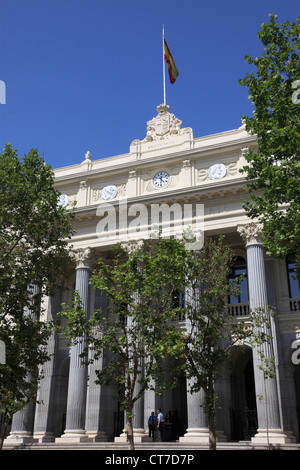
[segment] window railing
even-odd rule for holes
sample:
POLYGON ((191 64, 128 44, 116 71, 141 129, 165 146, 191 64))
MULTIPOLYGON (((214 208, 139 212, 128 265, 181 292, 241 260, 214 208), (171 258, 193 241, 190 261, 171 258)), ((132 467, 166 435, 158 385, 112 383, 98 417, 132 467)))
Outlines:
POLYGON ((290 298, 290 311, 296 311, 300 312, 300 298, 290 298))

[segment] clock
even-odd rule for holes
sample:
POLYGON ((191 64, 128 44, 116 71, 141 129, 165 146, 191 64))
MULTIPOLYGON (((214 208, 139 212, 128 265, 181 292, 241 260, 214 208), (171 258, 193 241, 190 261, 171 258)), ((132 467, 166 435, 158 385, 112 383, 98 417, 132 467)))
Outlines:
POLYGON ((226 168, 224 164, 220 163, 216 163, 209 168, 208 173, 209 177, 212 179, 219 179, 223 178, 226 174, 226 168))
POLYGON ((157 173, 156 173, 153 178, 153 182, 154 186, 160 188, 166 186, 169 182, 170 178, 169 174, 165 171, 161 171, 157 173))
POLYGON ((102 190, 102 197, 104 200, 108 200, 112 199, 116 196, 117 192, 117 187, 114 185, 107 185, 109 186, 105 186, 102 190))
POLYGON ((68 196, 66 194, 62 194, 59 196, 58 203, 58 204, 62 206, 62 207, 66 207, 68 203, 68 196))

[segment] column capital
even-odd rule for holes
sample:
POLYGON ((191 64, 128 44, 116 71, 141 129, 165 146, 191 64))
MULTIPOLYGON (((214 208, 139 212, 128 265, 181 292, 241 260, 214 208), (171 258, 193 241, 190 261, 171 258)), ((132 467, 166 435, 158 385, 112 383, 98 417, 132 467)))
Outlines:
POLYGON ((263 241, 262 234, 263 225, 264 224, 251 222, 245 225, 241 225, 237 226, 237 230, 245 242, 246 247, 253 245, 263 245, 263 241))
POLYGON ((74 260, 76 263, 76 269, 85 268, 92 270, 92 266, 96 259, 95 255, 92 249, 88 247, 86 248, 81 248, 74 251, 74 260))

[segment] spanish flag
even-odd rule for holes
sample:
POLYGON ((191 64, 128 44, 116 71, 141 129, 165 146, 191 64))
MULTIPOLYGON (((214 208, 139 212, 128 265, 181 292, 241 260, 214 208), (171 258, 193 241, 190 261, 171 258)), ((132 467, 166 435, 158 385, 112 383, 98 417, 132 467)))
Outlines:
POLYGON ((169 76, 171 84, 174 84, 179 74, 174 61, 167 44, 164 38, 164 57, 168 65, 168 68, 169 76))

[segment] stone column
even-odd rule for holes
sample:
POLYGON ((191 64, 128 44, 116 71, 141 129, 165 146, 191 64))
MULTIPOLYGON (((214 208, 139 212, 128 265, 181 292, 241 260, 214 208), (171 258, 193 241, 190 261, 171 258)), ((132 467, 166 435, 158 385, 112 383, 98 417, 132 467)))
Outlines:
MULTIPOLYGON (((187 382, 187 409, 188 427, 184 436, 181 436, 179 440, 184 443, 193 442, 209 444, 209 431, 207 423, 207 417, 204 411, 203 406, 205 399, 205 395, 203 389, 195 393, 190 393, 189 390, 193 384, 194 379, 188 379, 187 382)), ((196 299, 192 296, 194 295, 189 293, 189 288, 186 288, 186 302, 196 302, 196 299)), ((186 319, 186 327, 188 332, 192 331, 191 330, 191 322, 189 318, 186 319)))
MULTIPOLYGON (((89 438, 90 438, 95 442, 107 441, 107 428, 105 425, 105 410, 107 409, 108 403, 105 399, 104 392, 103 393, 104 386, 96 383, 97 377, 96 371, 102 370, 104 358, 102 354, 99 359, 94 359, 94 351, 88 351, 93 361, 89 366, 88 371, 87 404, 86 409, 86 432, 89 438)), ((107 303, 108 303, 106 295, 100 294, 102 293, 94 289, 94 297, 91 302, 93 306, 92 309, 95 310, 101 309, 103 315, 107 313, 107 303)))
MULTIPOLYGON (((283 431, 280 416, 279 401, 276 378, 265 378, 263 370, 259 369, 261 362, 261 357, 257 348, 253 348, 253 358, 255 382, 257 401, 258 427, 258 433, 251 439, 255 443, 271 443, 277 444, 289 442, 291 441, 283 431)), ((252 222, 244 226, 239 226, 237 230, 243 238, 245 242, 247 251, 247 258, 249 297, 250 310, 254 311, 257 309, 268 311, 268 302, 266 277, 263 242, 261 234, 262 230, 262 224, 256 224, 252 222)), ((266 357, 274 357, 274 352, 273 341, 263 345, 263 352, 266 357)), ((265 332, 268 334, 272 333, 268 327, 264 324, 265 332)))
MULTIPOLYGON (((207 418, 202 406, 205 398, 203 389, 193 394, 187 391, 187 405, 188 423, 188 427, 185 434, 179 438, 180 442, 187 443, 192 443, 194 442, 204 444, 202 443, 209 444, 209 432, 207 424, 207 418)), ((192 380, 187 381, 187 386, 188 390, 192 384, 192 380)))
MULTIPOLYGON (((42 366, 44 375, 41 380, 38 395, 38 402, 36 406, 34 429, 34 438, 38 439, 41 442, 51 442, 55 440, 54 431, 54 424, 53 420, 54 414, 55 375, 57 339, 57 331, 54 331, 48 341, 48 352, 52 355, 49 361, 42 366)), ((60 311, 61 297, 61 291, 57 290, 53 296, 49 298, 48 310, 47 313, 47 320, 51 321, 56 318, 56 314, 60 311)))
MULTIPOLYGON (((78 356, 85 351, 86 342, 83 336, 79 342, 71 347, 70 354, 70 363, 68 389, 66 421, 66 429, 61 437, 62 441, 81 442, 89 439, 85 430, 86 407, 87 387, 87 373, 88 369, 86 364, 84 364, 84 359, 78 356)), ((76 281, 75 290, 79 293, 82 303, 82 308, 89 314, 90 294, 90 287, 89 282, 91 274, 92 256, 92 252, 90 248, 77 250, 75 255, 76 263, 76 281)))
MULTIPOLYGON (((134 407, 133 429, 134 437, 134 441, 137 442, 141 442, 148 435, 145 433, 144 422, 144 395, 142 395, 135 404, 134 407)), ((135 387, 135 394, 137 394, 141 387, 141 386, 138 382, 135 387)))

